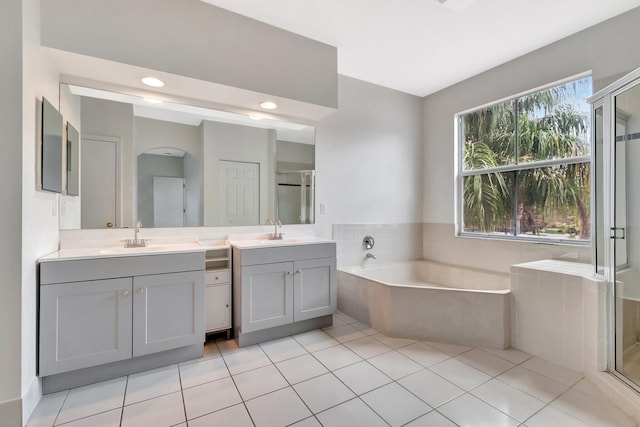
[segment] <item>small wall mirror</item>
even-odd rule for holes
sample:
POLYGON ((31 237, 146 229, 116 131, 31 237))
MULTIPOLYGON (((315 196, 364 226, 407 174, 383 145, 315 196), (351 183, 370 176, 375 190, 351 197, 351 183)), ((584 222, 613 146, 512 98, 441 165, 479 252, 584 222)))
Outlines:
POLYGON ((61 193, 63 189, 63 122, 62 115, 50 102, 43 98, 42 121, 41 171, 41 184, 42 190, 61 193))
POLYGON ((80 165, 79 158, 79 145, 80 143, 79 132, 67 121, 67 142, 66 149, 67 193, 68 195, 77 196, 79 195, 79 169, 80 165))

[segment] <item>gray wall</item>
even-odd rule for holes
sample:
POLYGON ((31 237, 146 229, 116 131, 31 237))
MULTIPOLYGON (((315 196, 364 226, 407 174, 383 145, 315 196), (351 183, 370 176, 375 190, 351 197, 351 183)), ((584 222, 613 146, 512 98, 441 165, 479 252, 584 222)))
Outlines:
POLYGON ((120 167, 121 179, 122 203, 120 207, 122 214, 121 222, 117 227, 130 227, 134 225, 135 211, 135 187, 134 183, 135 171, 133 108, 131 104, 122 103, 91 98, 82 97, 81 104, 82 130, 83 135, 89 134, 94 135, 116 137, 121 138, 120 155, 121 163, 120 167))
POLYGON ((276 170, 293 170, 314 169, 315 159, 315 145, 298 143, 285 141, 277 141, 276 146, 276 170))
POLYGON ((547 245, 489 241, 480 239, 454 238, 454 131, 454 115, 459 112, 528 90, 580 73, 591 70, 596 91, 621 74, 640 66, 640 59, 636 53, 640 50, 640 7, 629 12, 597 25, 426 97, 424 101, 424 180, 423 205, 425 226, 424 231, 424 257, 453 264, 459 263, 507 272, 510 264, 535 259, 558 257, 567 254, 590 263, 591 248, 566 247, 547 245))
POLYGON ((275 130, 270 130, 217 122, 205 121, 203 125, 203 156, 204 180, 206 191, 204 198, 204 226, 211 226, 222 225, 218 207, 220 195, 219 172, 218 164, 220 160, 254 163, 260 164, 260 222, 264 223, 268 217, 272 217, 274 200, 275 140, 275 130))
POLYGON ((42 42, 45 46, 189 77, 330 107, 337 106, 337 52, 336 48, 213 6, 197 0, 113 0, 102 2, 79 0, 42 1, 42 42))
POLYGON ((137 190, 138 212, 137 219, 142 222, 144 227, 154 227, 153 185, 153 176, 184 178, 182 157, 145 154, 140 154, 137 159, 137 190))
POLYGON ((0 420, 7 420, 12 423, 20 420, 21 374, 20 364, 21 354, 21 285, 22 211, 21 207, 22 187, 20 179, 22 175, 22 107, 23 102, 22 87, 22 2, 18 0, 8 0, 0 3, 0 27, 2 31, 0 42, 0 56, 3 62, 0 71, 0 127, 3 137, 3 153, 0 157, 0 173, 4 184, 0 189, 0 194, 3 201, 0 233, 3 237, 0 249, 0 269, 2 276, 0 283, 0 339, 3 344, 0 347, 0 420))

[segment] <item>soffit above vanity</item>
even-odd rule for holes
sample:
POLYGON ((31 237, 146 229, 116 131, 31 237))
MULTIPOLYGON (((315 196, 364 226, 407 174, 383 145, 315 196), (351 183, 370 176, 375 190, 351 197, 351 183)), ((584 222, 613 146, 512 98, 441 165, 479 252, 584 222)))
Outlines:
POLYGON ((337 79, 337 52, 336 48, 195 0, 181 0, 179 7, 172 0, 113 0, 108 2, 88 3, 81 0, 62 0, 54 2, 41 2, 41 44, 53 50, 64 51, 51 54, 62 67, 61 74, 127 86, 131 86, 125 75, 136 74, 136 83, 144 76, 139 73, 145 69, 161 72, 160 78, 169 80, 161 92, 199 99, 210 99, 220 103, 259 109, 254 100, 264 101, 264 95, 271 95, 280 106, 278 114, 292 114, 301 117, 293 107, 305 107, 310 111, 302 113, 312 120, 335 110, 338 104, 337 79), (173 85, 181 78, 180 89, 173 85), (251 98, 251 107, 244 105, 251 98))

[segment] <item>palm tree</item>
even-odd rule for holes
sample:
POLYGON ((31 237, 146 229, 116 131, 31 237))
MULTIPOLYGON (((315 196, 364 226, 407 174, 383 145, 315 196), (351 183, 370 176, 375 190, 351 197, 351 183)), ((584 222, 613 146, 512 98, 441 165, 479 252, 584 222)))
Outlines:
MULTIPOLYGON (((507 164, 581 156, 589 154, 587 118, 569 102, 576 92, 576 85, 590 84, 589 78, 578 81, 539 92, 505 103, 482 109, 464 116, 463 123, 465 140, 463 165, 465 170, 474 170, 492 168, 507 164), (516 140, 516 120, 517 124, 517 145, 516 140)), ((506 219, 512 223, 516 214, 515 234, 530 230, 535 232, 542 226, 537 219, 547 213, 576 213, 579 220, 580 236, 588 239, 590 230, 588 209, 589 191, 589 163, 577 163, 550 167, 527 169, 509 173, 495 173, 467 176, 464 180, 464 219, 466 228, 483 232, 502 231, 506 219), (513 193, 518 202, 514 212, 513 193)))

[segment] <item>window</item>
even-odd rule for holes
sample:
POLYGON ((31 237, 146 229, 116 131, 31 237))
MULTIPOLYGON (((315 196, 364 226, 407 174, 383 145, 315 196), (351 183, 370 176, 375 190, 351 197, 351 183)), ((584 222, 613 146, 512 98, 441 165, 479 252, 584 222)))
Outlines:
POLYGON ((458 137, 458 168, 457 229, 459 235, 476 235, 528 240, 590 241, 590 108, 585 99, 591 94, 591 77, 584 77, 457 115, 458 137))

